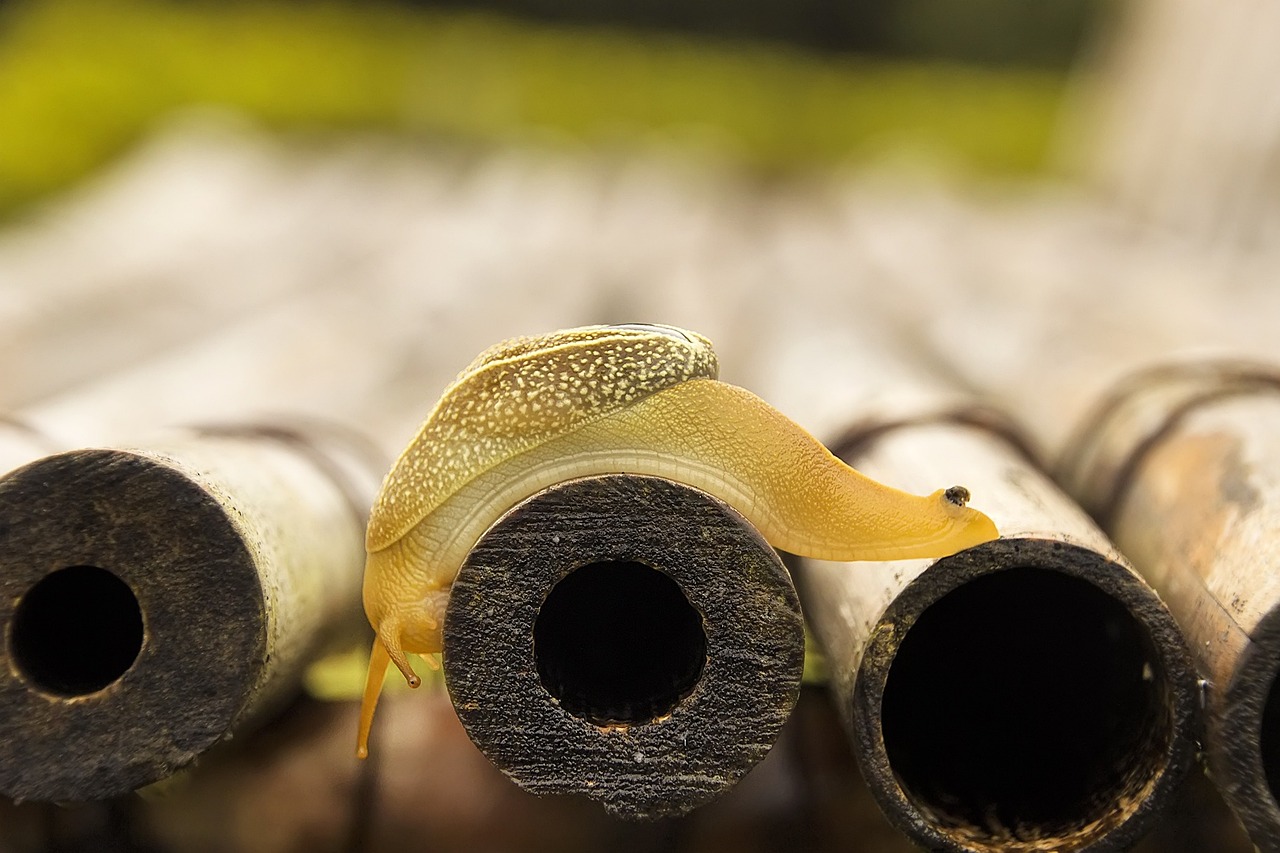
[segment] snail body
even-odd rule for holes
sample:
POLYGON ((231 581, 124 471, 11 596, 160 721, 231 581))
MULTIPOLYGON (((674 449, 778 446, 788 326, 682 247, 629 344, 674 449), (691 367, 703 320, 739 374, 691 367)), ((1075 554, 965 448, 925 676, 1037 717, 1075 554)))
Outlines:
POLYGON ((449 388, 385 480, 368 527, 364 606, 376 633, 362 708, 358 755, 367 755, 367 738, 386 666, 394 662, 413 687, 419 683, 405 653, 438 653, 449 589, 467 554, 490 525, 521 500, 553 484, 581 476, 610 473, 651 474, 703 490, 733 506, 776 548, 813 558, 846 561, 944 556, 996 537, 995 525, 983 514, 964 505, 967 494, 957 488, 918 497, 875 482, 842 463, 806 431, 747 390, 717 380, 718 366, 710 342, 693 333, 665 326, 597 326, 504 342, 478 357, 449 388))

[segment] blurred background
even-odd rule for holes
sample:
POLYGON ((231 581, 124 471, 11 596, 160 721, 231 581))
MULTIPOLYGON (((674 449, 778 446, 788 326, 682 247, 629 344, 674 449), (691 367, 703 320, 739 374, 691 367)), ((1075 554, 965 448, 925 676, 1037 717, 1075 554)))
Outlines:
MULTIPOLYGON (((1280 169, 1279 11, 1258 0, 1220 9, 1207 2, 1060 0, 798 0, 789 4, 751 0, 446 0, 430 3, 0 0, 0 413, 24 423, 47 448, 134 441, 170 424, 283 415, 325 417, 356 425, 394 456, 450 378, 484 347, 505 337, 594 322, 665 322, 700 330, 716 341, 726 379, 752 388, 821 434, 850 414, 795 392, 792 380, 814 359, 846 359, 851 384, 904 366, 997 401, 1021 420, 1046 458, 1056 455, 1090 402, 1122 372, 1170 354, 1209 351, 1275 357, 1280 169)), ((816 686, 787 751, 743 792, 678 826, 625 830, 569 807, 512 806, 513 793, 483 794, 484 809, 426 811, 440 848, 584 847, 606 837, 638 849, 900 849, 870 806, 854 811, 872 830, 839 824, 859 788, 848 757, 819 761, 840 743, 816 686), (762 809, 779 827, 820 826, 796 848, 741 821, 762 809), (544 830, 495 839, 492 816, 505 808, 544 830), (594 827, 571 839, 546 823, 573 819, 594 827)), ((58 836, 63 847, 110 827, 122 848, 283 849, 339 849, 351 826, 262 836, 259 798, 218 794, 218 820, 197 821, 177 806, 145 817, 95 814, 58 836), (199 837, 211 824, 239 834, 199 837)), ((507 783, 465 752, 465 736, 434 703, 435 758, 452 756, 493 791, 507 783)), ((326 717, 314 707, 284 736, 287 748, 332 735, 341 762, 350 707, 326 717)), ((47 839, 60 818, 0 807, 10 839, 47 839)), ((288 773, 265 752, 252 769, 277 798, 289 799, 288 773)), ((311 691, 320 699, 344 696, 343 674, 311 691)), ((351 767, 334 785, 338 802, 358 784, 351 767)))
POLYGON ((795 3, 587 3, 565 0, 380 4, 8 2, 3 3, 2 109, 5 131, 0 157, 0 206, 8 214, 89 174, 129 148, 176 110, 200 104, 236 109, 273 130, 327 134, 356 130, 404 133, 420 140, 450 139, 460 144, 525 142, 549 138, 599 146, 642 146, 664 141, 714 145, 753 170, 800 170, 862 161, 903 143, 925 148, 984 172, 1033 174, 1043 170, 1067 71, 1097 24, 1098 3, 1087 0, 990 0, 964 5, 904 0, 888 3, 846 3, 812 0, 795 3))

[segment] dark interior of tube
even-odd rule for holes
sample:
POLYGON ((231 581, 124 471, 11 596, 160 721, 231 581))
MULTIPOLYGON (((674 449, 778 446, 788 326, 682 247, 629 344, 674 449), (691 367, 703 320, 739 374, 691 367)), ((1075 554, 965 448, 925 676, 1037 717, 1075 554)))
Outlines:
POLYGON ((26 592, 18 603, 8 637, 11 658, 29 683, 56 696, 79 696, 97 692, 119 679, 132 665, 141 650, 144 629, 139 603, 129 586, 108 570, 91 566, 74 566, 48 574, 26 592))
POLYGON ((569 574, 550 591, 534 625, 535 658, 542 683, 567 712, 598 725, 639 724, 670 713, 698 684, 706 658, 706 640, 701 615, 689 602, 677 584, 664 573, 636 562, 601 562, 585 566, 569 574))
POLYGON ((1272 681, 1264 708, 1260 737, 1260 744, 1263 767, 1269 789, 1273 798, 1280 804, 1280 673, 1272 681))
POLYGON ((928 814, 968 838, 1028 840, 1073 836, 1125 818, 1157 771, 1172 732, 1165 700, 1164 677, 1150 639, 1140 623, 1116 600, 1084 580, 1043 569, 1017 568, 980 577, 951 592, 927 608, 906 635, 892 663, 884 693, 882 723, 887 757, 904 792, 928 814))

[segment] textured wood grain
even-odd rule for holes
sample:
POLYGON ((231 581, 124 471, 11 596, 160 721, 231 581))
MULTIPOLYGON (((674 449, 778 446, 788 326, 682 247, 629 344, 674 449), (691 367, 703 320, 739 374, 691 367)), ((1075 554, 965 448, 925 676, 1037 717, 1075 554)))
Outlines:
POLYGON ((1212 776, 1260 850, 1280 850, 1280 807, 1276 806, 1280 771, 1273 689, 1280 666, 1280 580, 1275 571, 1280 544, 1280 370, 1255 363, 1205 362, 1170 366, 1138 374, 1113 393, 1081 433, 1065 463, 1064 478, 1094 505, 1116 540, 1165 599, 1184 630, 1206 680, 1206 755, 1212 776))
MULTIPOLYGON (((600 802, 610 813, 627 818, 648 818, 685 813, 723 793, 766 755, 795 703, 803 664, 803 626, 794 587, 777 556, 749 524, 724 503, 693 489, 655 478, 613 475, 567 482, 533 496, 499 520, 477 544, 454 583, 445 628, 444 666, 451 697, 471 738, 499 768, 524 789, 540 794, 580 794, 600 802), (701 623, 700 674, 674 706, 621 709, 616 720, 604 719, 610 711, 570 711, 571 696, 547 679, 547 645, 534 642, 551 594, 601 564, 610 572, 627 563, 652 568, 674 583, 701 623)), ((669 642, 661 625, 579 690, 591 693, 612 676, 628 678, 669 642)), ((636 620, 656 607, 656 597, 633 602, 636 620)))
POLYGON ((304 666, 337 639, 349 639, 358 625, 364 514, 380 472, 343 438, 242 428, 206 431, 144 450, 82 450, 51 456, 20 468, 0 481, 0 621, 7 641, 0 662, 0 792, 17 800, 86 800, 115 796, 167 777, 215 744, 265 719, 297 690, 304 666), (117 649, 123 642, 125 655, 100 659, 98 649, 117 649))

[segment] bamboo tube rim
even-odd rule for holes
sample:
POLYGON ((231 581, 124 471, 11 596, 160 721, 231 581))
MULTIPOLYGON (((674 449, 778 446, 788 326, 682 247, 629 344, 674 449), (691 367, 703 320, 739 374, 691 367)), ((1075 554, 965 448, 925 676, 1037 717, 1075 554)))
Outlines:
MULTIPOLYGON (((683 814, 725 792, 768 752, 798 696, 804 656, 804 632, 798 597, 782 561, 756 530, 731 507, 699 490, 656 477, 618 474, 570 480, 534 494, 497 521, 473 548, 452 587, 444 628, 444 668, 449 695, 470 738, 512 781, 537 794, 584 794, 618 817, 635 820, 683 814), (608 720, 558 699, 540 660, 538 621, 563 585, 581 571, 594 572, 603 564, 608 572, 631 563, 667 579, 692 611, 701 629, 684 630, 701 659, 695 680, 674 686, 675 703, 608 720)), ((658 643, 653 653, 684 666, 689 655, 664 651, 658 643)), ((652 595, 633 601, 633 618, 651 606, 652 595)), ((616 669, 627 669, 628 660, 616 660, 616 669)))
MULTIPOLYGON (((937 561, 901 591, 873 629, 855 677, 852 718, 859 762, 865 775, 878 781, 872 788, 891 821, 934 849, 962 851, 1026 851, 1123 849, 1141 837, 1156 814, 1172 799, 1193 763, 1196 743, 1187 733, 1196 731, 1198 697, 1189 657, 1177 653, 1185 648, 1175 623, 1146 586, 1129 572, 1110 570, 1106 558, 1094 550, 1062 541, 1014 538, 997 540, 937 561), (928 609, 975 581, 1018 573, 1023 570, 1043 571, 1090 585, 1131 615, 1133 628, 1149 630, 1143 650, 1156 661, 1144 719, 1155 725, 1141 742, 1144 759, 1097 798, 1098 804, 1119 799, 1123 806, 1083 816, 1071 826, 1032 828, 1030 837, 1003 836, 992 827, 972 831, 961 822, 942 820, 937 807, 912 794, 886 747, 883 719, 886 690, 903 643, 928 609)), ((1111 757, 1119 759, 1131 754, 1117 749, 1111 757)))
POLYGON ((28 757, 0 762, 0 791, 17 800, 91 800, 124 794, 169 775, 222 737, 257 678, 257 668, 241 662, 261 660, 267 642, 261 589, 253 556, 225 509, 185 473, 158 460, 123 450, 91 449, 58 454, 24 466, 0 481, 0 503, 9 529, 0 539, 0 624, 8 625, 5 647, 10 666, 0 668, 0 703, 5 707, 5 739, 28 757), (129 588, 142 614, 143 635, 135 660, 117 677, 96 689, 52 690, 15 658, 14 613, 46 577, 71 567, 87 566, 109 573, 129 588), (160 565, 173 578, 217 577, 218 583, 188 583, 156 591, 147 576, 160 565), (160 511, 169 520, 163 537, 143 528, 141 520, 160 511), (68 502, 61 489, 45 487, 48 482, 75 482, 76 499, 68 502), (102 766, 90 757, 103 754, 123 757, 112 766, 102 766), (227 624, 261 624, 259 631, 226 631, 227 624), (53 522, 57 536, 44 525, 53 522))
POLYGON ((801 591, 833 598, 808 601, 816 617, 830 619, 826 642, 854 642, 859 648, 838 652, 850 671, 837 674, 846 707, 842 709, 863 774, 889 820, 925 848, 952 851, 1120 850, 1136 841, 1178 792, 1193 763, 1200 724, 1198 683, 1189 652, 1169 611, 1088 519, 1050 481, 1024 443, 1011 439, 1000 418, 977 417, 965 406, 923 407, 918 417, 893 418, 893 428, 852 434, 863 441, 839 447, 845 460, 882 479, 903 475, 909 488, 927 487, 927 464, 974 489, 975 504, 992 513, 1004 537, 936 561, 904 561, 881 586, 870 579, 842 586, 829 566, 808 565, 801 591), (963 750, 942 745, 931 753, 957 767, 918 761, 928 775, 916 776, 902 747, 902 724, 886 717, 886 697, 901 710, 903 695, 921 697, 917 706, 937 714, 916 714, 941 732, 949 726, 977 747, 971 761, 957 761, 963 750), (936 690, 892 695, 896 667, 913 665, 910 640, 956 656, 955 670, 978 683, 936 690), (1090 641, 1086 674, 1098 670, 1099 685, 1076 674, 1069 705, 1057 698, 1055 676, 1081 669, 1044 630, 1041 620, 1090 641), (994 727, 981 715, 992 699, 1028 715, 994 727), (1120 721, 1120 740, 1108 734, 1095 745, 1083 737, 1107 714, 1120 721), (973 619, 955 604, 976 590, 990 599, 973 619), (1040 768, 1053 766, 1097 783, 1064 785, 1040 768), (1009 597, 1032 588, 1041 604, 1019 623, 1022 599, 1009 597), (842 589, 859 592, 873 603, 845 614, 842 589), (1062 592, 1085 597, 1091 610, 1075 619, 1062 592), (1039 765, 1003 745, 1013 736, 1023 740, 1039 765), (1123 639, 1104 646, 1096 632, 1119 624, 1123 639), (1094 720, 1083 728, 1055 710, 1060 705, 1094 720), (966 634, 980 634, 989 621, 994 640, 978 648, 966 634), (1121 671, 1102 650, 1114 647, 1126 660, 1121 671), (1028 577, 1055 582, 1017 586, 1028 577), (963 774, 988 764, 985 776, 963 774), (967 669, 975 658, 983 661, 974 674, 967 669), (1038 685, 1026 673, 1045 672, 1038 685))

